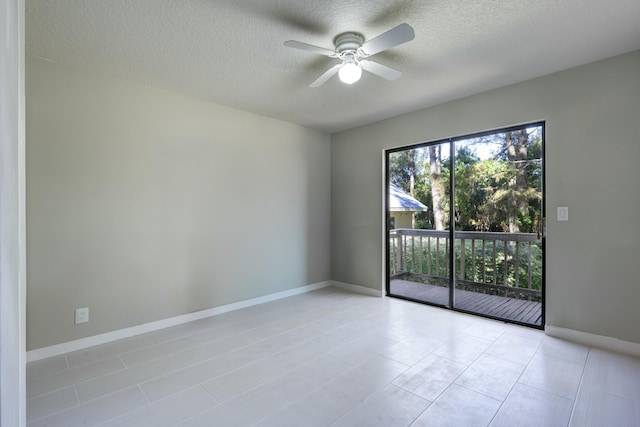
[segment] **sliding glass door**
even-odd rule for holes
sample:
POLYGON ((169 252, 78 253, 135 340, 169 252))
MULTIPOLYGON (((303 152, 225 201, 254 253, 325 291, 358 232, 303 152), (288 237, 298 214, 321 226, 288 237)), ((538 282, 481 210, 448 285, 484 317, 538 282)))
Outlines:
POLYGON ((387 231, 387 295, 441 306, 541 328, 544 320, 542 215, 543 211, 543 151, 544 129, 543 122, 386 151, 387 180, 386 193, 387 231))
POLYGON ((390 294, 417 301, 450 307, 450 232, 446 209, 449 202, 450 175, 449 162, 451 145, 448 141, 434 144, 395 151, 388 154, 388 189, 389 257, 390 294))

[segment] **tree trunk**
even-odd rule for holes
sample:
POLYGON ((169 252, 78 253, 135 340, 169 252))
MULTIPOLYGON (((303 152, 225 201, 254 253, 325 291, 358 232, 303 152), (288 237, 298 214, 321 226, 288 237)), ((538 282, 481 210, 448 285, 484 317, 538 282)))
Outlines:
POLYGON ((415 175, 416 171, 415 158, 415 154, 414 150, 408 150, 407 153, 408 157, 409 171, 409 193, 411 197, 415 197, 414 193, 415 185, 415 175))
POLYGON ((441 145, 429 146, 430 175, 432 199, 433 202, 434 226, 436 230, 444 230, 443 220, 444 216, 442 206, 442 202, 444 194, 444 186, 441 168, 441 145))
MULTIPOLYGON (((408 150, 407 153, 409 157, 409 193, 411 197, 415 197, 414 193, 415 185, 415 150, 408 150)), ((412 223, 411 227, 415 229, 415 212, 411 212, 411 223, 412 223)))
POLYGON ((515 177, 510 183, 511 191, 508 216, 509 218, 509 231, 513 233, 519 232, 519 227, 517 223, 517 214, 525 210, 527 201, 524 195, 528 189, 526 171, 528 152, 528 135, 525 128, 514 132, 508 132, 506 135, 506 140, 507 156, 510 163, 510 167, 517 171, 515 177))

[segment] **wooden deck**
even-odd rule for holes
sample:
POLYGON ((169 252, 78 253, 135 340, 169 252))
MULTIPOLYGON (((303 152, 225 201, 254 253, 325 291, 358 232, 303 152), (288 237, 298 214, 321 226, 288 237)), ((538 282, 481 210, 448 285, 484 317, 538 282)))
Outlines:
MULTIPOLYGON (((517 299, 485 294, 462 290, 455 290, 455 308, 497 318, 538 326, 542 326, 542 305, 538 302, 517 299)), ((403 280, 393 279, 390 284, 390 293, 393 295, 440 305, 449 305, 449 288, 403 280)))

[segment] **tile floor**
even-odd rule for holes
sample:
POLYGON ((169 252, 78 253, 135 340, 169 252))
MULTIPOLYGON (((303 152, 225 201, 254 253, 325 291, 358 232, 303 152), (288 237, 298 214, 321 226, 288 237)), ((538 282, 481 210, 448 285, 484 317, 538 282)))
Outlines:
POLYGON ((29 427, 50 426, 278 426, 626 426, 640 426, 640 359, 548 337, 541 331, 390 298, 375 298, 327 288, 243 309, 148 334, 28 364, 27 371, 27 414, 29 427))

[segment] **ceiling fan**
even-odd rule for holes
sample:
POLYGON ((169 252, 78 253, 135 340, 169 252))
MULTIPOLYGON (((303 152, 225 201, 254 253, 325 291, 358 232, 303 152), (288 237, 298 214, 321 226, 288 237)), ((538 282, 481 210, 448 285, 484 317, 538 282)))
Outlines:
POLYGON ((337 72, 341 81, 348 84, 352 84, 360 79, 363 69, 388 80, 394 80, 401 76, 401 72, 390 67, 369 60, 366 58, 414 39, 415 35, 413 29, 410 25, 403 23, 372 39, 365 42, 364 38, 360 33, 352 32, 343 32, 334 38, 335 50, 331 50, 297 41, 291 40, 284 42, 284 46, 304 50, 338 59, 342 62, 333 66, 311 83, 309 87, 320 87, 337 72))

